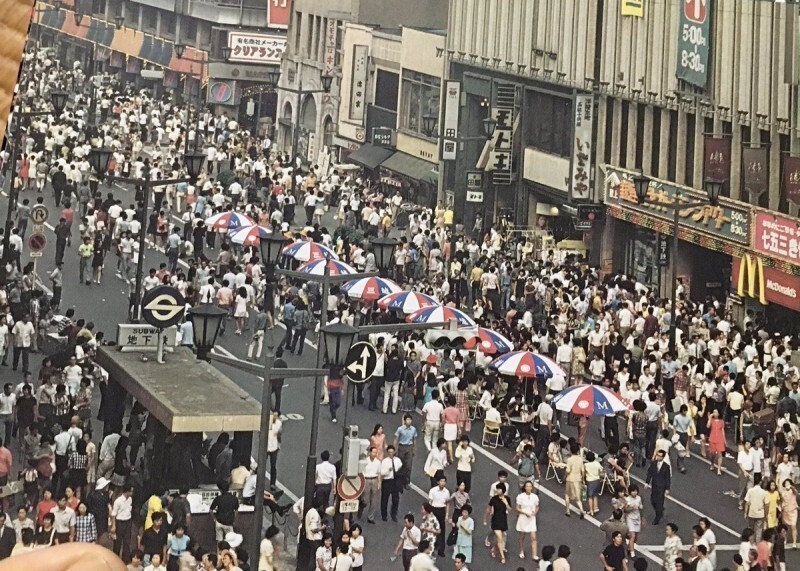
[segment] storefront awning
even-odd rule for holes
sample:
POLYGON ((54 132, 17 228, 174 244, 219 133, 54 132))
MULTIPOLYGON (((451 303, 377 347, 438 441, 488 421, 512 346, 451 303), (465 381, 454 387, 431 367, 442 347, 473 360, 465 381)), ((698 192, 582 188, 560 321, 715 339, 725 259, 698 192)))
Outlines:
POLYGON ((374 170, 386 160, 393 155, 394 151, 388 148, 375 146, 369 143, 366 143, 356 150, 350 153, 347 157, 347 161, 361 166, 370 170, 374 170))
POLYGON ((434 170, 434 164, 402 152, 396 152, 383 162, 381 166, 400 175, 429 184, 435 185, 438 181, 438 173, 434 170))

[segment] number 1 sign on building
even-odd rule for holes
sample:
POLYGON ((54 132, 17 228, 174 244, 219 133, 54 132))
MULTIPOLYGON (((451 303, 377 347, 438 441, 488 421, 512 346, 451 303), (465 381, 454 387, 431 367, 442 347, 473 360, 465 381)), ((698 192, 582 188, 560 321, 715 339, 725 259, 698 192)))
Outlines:
POLYGON ((708 80, 708 67, 710 48, 710 22, 713 4, 713 0, 682 0, 681 5, 677 61, 677 78, 700 88, 705 88, 708 80))

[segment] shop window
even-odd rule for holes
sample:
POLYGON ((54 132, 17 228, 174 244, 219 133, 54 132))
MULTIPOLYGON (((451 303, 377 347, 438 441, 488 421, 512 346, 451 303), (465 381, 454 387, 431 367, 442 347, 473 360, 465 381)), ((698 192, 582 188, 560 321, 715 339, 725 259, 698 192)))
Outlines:
POLYGON ((390 71, 378 69, 376 73, 375 86, 375 99, 374 106, 395 112, 397 111, 399 86, 399 74, 390 71))
POLYGON ((571 99, 564 98, 545 93, 535 91, 530 93, 528 100, 529 107, 537 112, 525 114, 527 123, 526 128, 527 138, 526 145, 556 155, 567 158, 571 157, 572 147, 570 139, 571 125, 574 119, 571 99))
POLYGON ((106 11, 106 0, 94 0, 93 5, 93 13, 97 15, 104 15, 106 11))
POLYGON ((420 73, 406 70, 403 74, 402 103, 403 107, 401 121, 401 127, 416 134, 427 136, 422 130, 423 124, 422 118, 427 115, 432 115, 438 117, 440 93, 440 79, 435 77, 420 73))

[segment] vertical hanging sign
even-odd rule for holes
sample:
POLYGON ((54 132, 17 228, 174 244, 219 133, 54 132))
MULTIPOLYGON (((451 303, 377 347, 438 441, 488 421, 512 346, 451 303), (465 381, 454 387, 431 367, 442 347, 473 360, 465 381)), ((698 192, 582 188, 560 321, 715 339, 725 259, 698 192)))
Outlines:
POLYGON ((592 168, 592 151, 593 105, 594 100, 592 95, 576 95, 574 103, 574 134, 570 188, 572 200, 588 200, 590 196, 590 175, 592 168))
POLYGON ((445 103, 444 122, 442 146, 442 160, 455 160, 458 134, 458 128, 460 104, 460 82, 456 81, 447 81, 445 85, 445 103))
POLYGON ((492 172, 492 180, 495 185, 510 185, 512 180, 513 133, 515 116, 516 90, 515 84, 500 84, 496 85, 495 104, 492 111, 496 124, 489 167, 492 172))
POLYGON ((366 95, 366 84, 368 68, 368 46, 364 45, 353 45, 352 77, 350 97, 349 119, 363 123, 365 113, 366 95))
POLYGON ((328 75, 332 75, 334 70, 336 57, 337 24, 339 22, 335 19, 331 18, 327 21, 326 32, 324 64, 325 74, 328 75))
POLYGON ((708 69, 710 46, 710 23, 713 0, 681 0, 678 36, 677 70, 676 74, 677 78, 700 88, 705 88, 708 80, 708 69))

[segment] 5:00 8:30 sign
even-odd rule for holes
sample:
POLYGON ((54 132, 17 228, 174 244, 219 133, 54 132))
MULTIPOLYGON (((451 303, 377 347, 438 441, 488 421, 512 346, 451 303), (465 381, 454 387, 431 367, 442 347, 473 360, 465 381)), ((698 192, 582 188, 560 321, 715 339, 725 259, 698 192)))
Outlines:
POLYGON ((681 0, 677 63, 677 78, 701 88, 706 87, 708 76, 707 72, 710 48, 710 17, 714 0, 681 0))

